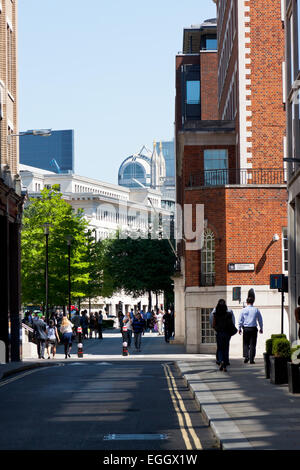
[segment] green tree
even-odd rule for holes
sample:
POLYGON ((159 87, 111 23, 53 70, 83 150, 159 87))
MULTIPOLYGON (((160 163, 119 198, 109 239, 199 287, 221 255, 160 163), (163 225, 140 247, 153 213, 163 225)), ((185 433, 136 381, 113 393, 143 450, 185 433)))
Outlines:
POLYGON ((31 199, 29 204, 24 211, 21 243, 22 257, 21 275, 22 279, 22 304, 31 303, 40 305, 45 303, 45 265, 46 249, 44 229, 44 224, 49 224, 48 251, 49 267, 48 272, 49 294, 49 305, 68 305, 68 252, 67 237, 72 236, 71 249, 71 260, 72 298, 85 297, 85 291, 89 281, 89 263, 86 255, 87 251, 87 228, 88 224, 84 218, 82 210, 75 213, 70 205, 63 200, 58 188, 54 186, 51 190, 47 189, 42 190, 40 199, 31 199))
MULTIPOLYGON (((104 261, 104 270, 108 272, 113 281, 113 286, 114 290, 118 290, 122 289, 128 294, 137 297, 146 293, 154 292, 157 293, 164 292, 168 293, 168 297, 172 298, 173 284, 171 278, 174 272, 175 256, 170 247, 167 239, 159 239, 128 238, 124 239, 117 237, 111 241, 107 248, 104 261)), ((150 294, 149 296, 149 306, 150 304, 150 294)))

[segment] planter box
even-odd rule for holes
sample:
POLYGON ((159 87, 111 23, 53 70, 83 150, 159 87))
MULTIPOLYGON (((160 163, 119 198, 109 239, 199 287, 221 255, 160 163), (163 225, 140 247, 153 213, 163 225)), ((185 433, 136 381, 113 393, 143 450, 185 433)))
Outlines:
POLYGON ((287 366, 288 360, 285 358, 280 357, 270 356, 270 380, 272 384, 287 384, 288 382, 288 377, 287 366))
POLYGON ((267 353, 263 353, 264 361, 265 376, 268 380, 270 377, 270 355, 267 353))
POLYGON ((300 366, 299 364, 295 364, 291 362, 288 362, 287 366, 288 376, 288 382, 289 392, 292 393, 300 393, 300 366))

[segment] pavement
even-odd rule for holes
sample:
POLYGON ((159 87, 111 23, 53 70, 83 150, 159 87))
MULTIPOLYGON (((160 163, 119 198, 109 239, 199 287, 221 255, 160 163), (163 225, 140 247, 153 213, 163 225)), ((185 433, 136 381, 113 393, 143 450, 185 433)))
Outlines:
MULTIPOLYGON (((290 394, 287 385, 272 385, 269 379, 265 378, 263 358, 256 358, 255 364, 244 364, 243 359, 233 358, 226 372, 220 372, 215 362, 215 358, 210 355, 191 355, 185 354, 174 345, 170 345, 169 354, 152 355, 147 351, 143 354, 124 357, 120 355, 106 355, 88 354, 88 350, 81 359, 74 355, 72 360, 94 360, 99 361, 126 360, 174 360, 187 385, 192 393, 205 420, 210 426, 219 444, 220 449, 227 450, 300 450, 300 394, 290 394)), ((56 360, 46 360, 28 359, 18 363, 0 364, 0 380, 22 371, 38 367, 54 366, 61 361, 65 361, 63 354, 57 354, 56 360)))

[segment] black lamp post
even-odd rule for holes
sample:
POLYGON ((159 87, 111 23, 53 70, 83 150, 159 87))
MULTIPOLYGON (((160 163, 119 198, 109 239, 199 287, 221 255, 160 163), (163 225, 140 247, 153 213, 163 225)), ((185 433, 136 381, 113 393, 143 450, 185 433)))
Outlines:
POLYGON ((46 319, 47 323, 49 319, 48 316, 48 296, 49 292, 48 277, 48 268, 49 262, 48 264, 49 258, 49 247, 48 243, 49 235, 49 230, 50 224, 45 222, 44 227, 44 231, 46 242, 46 250, 45 269, 45 309, 46 319))
POLYGON ((70 235, 66 237, 68 248, 68 305, 69 317, 71 320, 71 244, 73 239, 74 238, 70 235))

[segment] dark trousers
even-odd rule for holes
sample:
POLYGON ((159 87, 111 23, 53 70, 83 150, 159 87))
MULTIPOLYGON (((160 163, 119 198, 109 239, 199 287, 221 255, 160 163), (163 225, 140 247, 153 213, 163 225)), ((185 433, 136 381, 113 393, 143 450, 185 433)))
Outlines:
POLYGON ((224 331, 219 331, 221 332, 217 332, 216 338, 217 342, 217 349, 218 361, 226 366, 229 365, 229 354, 230 338, 231 338, 229 334, 224 331))
POLYGON ((141 342, 142 332, 135 332, 134 334, 135 348, 139 350, 141 347, 141 342))
POLYGON ((40 358, 44 357, 44 356, 46 341, 41 339, 38 339, 37 342, 37 347, 38 357, 40 358))
POLYGON ((251 360, 250 361, 250 362, 255 360, 254 359, 256 354, 257 332, 257 327, 244 327, 243 332, 243 357, 251 360))
POLYGON ((165 341, 168 342, 169 342, 169 340, 171 336, 172 335, 170 326, 165 324, 165 331, 164 329, 165 335, 165 341))
POLYGON ((102 339, 102 324, 98 324, 98 338, 102 339))

